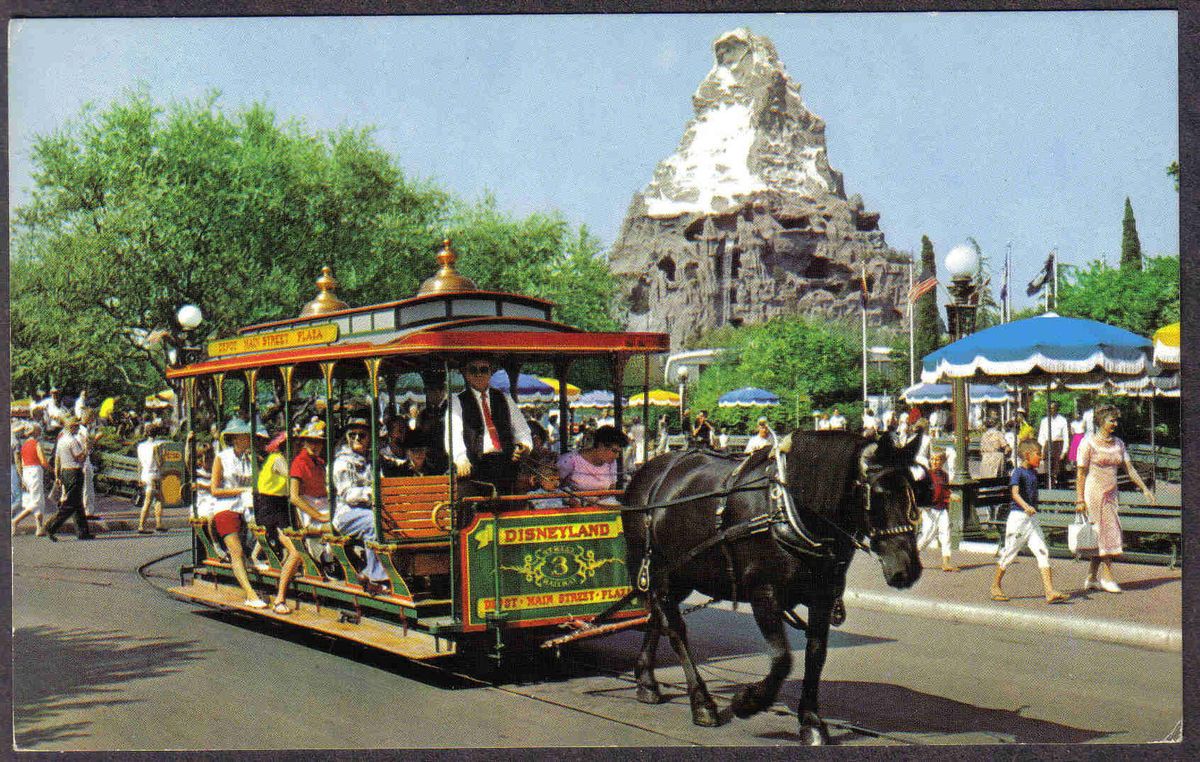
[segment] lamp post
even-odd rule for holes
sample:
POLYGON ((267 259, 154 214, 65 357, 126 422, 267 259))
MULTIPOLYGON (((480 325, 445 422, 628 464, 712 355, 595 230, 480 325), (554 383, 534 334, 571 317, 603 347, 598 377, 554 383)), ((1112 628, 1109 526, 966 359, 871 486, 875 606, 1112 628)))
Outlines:
MULTIPOLYGON (((951 301, 946 305, 947 321, 952 338, 956 341, 974 332, 977 307, 977 285, 974 280, 979 264, 978 254, 973 247, 966 245, 955 246, 947 255, 945 265, 951 280, 949 287, 951 301)), ((954 473, 950 475, 952 510, 961 510, 964 531, 979 532, 978 520, 970 508, 971 502, 967 496, 972 482, 968 466, 969 449, 967 381, 962 378, 953 378, 952 383, 952 405, 955 435, 955 449, 956 453, 954 473)))
MULTIPOLYGON (((198 517, 194 486, 195 465, 192 461, 195 455, 194 410, 195 385, 198 381, 194 378, 183 381, 176 393, 176 399, 186 405, 186 432, 184 466, 184 488, 192 503, 192 518, 198 517)), ((177 310, 176 318, 185 335, 185 345, 179 352, 178 359, 184 364, 190 363, 199 352, 199 348, 191 346, 191 340, 195 329, 199 327, 203 320, 203 314, 199 307, 192 304, 185 304, 177 310)), ((202 552, 198 535, 193 532, 193 565, 198 564, 202 552)))
POLYGON ((684 437, 685 442, 684 446, 685 450, 687 446, 686 442, 690 435, 688 424, 685 417, 686 409, 686 388, 688 373, 688 368, 684 365, 680 365, 677 373, 677 377, 679 382, 680 414, 681 433, 684 437))

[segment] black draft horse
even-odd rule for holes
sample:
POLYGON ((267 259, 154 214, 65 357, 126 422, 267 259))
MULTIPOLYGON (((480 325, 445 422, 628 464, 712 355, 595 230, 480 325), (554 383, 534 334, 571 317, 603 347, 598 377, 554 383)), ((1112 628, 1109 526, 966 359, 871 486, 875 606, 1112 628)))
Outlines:
POLYGON ((784 477, 781 481, 775 455, 769 447, 759 450, 743 463, 708 452, 692 450, 658 456, 638 471, 625 493, 626 506, 652 506, 647 512, 628 511, 624 518, 630 568, 646 583, 651 620, 636 667, 637 699, 645 704, 663 702, 653 671, 659 636, 665 633, 679 656, 686 676, 694 723, 705 726, 720 725, 718 713, 690 653, 679 603, 694 590, 716 599, 750 602, 757 625, 770 646, 771 667, 763 681, 743 687, 731 705, 736 716, 746 718, 772 705, 791 667, 791 654, 784 628, 785 615, 800 603, 807 607, 805 672, 798 710, 802 740, 808 744, 829 743, 828 731, 818 712, 818 686, 826 655, 831 612, 845 585, 845 572, 856 547, 867 547, 879 557, 886 583, 895 588, 908 588, 919 579, 921 567, 914 536, 916 513, 909 470, 917 442, 899 449, 887 435, 874 443, 848 431, 796 432, 781 442, 784 477), (781 486, 790 493, 803 534, 818 543, 790 551, 776 539, 774 531, 762 531, 714 545, 687 560, 687 556, 721 530, 767 516, 779 521, 782 504, 781 486), (651 562, 641 567, 648 548, 651 562))

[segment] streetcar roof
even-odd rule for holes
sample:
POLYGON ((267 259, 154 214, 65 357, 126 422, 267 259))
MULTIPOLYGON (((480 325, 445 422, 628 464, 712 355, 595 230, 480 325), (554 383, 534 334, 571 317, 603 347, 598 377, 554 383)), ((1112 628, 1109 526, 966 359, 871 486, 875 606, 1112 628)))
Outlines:
MULTIPOLYGON (((661 333, 631 332, 589 332, 551 319, 552 302, 528 296, 476 289, 467 281, 470 290, 445 290, 421 294, 412 298, 358 307, 348 307, 252 325, 238 330, 233 337, 208 342, 206 359, 166 370, 170 379, 257 368, 349 359, 383 358, 412 359, 414 365, 429 360, 485 353, 526 361, 543 361, 558 356, 655 353, 669 350, 669 336, 661 333)), ((324 297, 332 298, 331 286, 324 285, 324 297)), ((333 283, 326 268, 326 284, 333 283)))

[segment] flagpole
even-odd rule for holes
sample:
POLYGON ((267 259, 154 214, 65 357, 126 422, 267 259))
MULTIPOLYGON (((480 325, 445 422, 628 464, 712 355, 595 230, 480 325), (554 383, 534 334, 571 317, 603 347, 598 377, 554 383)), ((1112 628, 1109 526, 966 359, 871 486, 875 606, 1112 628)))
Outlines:
POLYGON ((912 298, 912 291, 914 283, 914 273, 915 257, 910 257, 909 270, 909 283, 908 302, 910 365, 910 387, 915 384, 915 349, 914 326, 914 301, 912 298))
POLYGON ((867 307, 866 274, 864 266, 861 277, 862 293, 861 305, 862 357, 862 380, 863 398, 864 410, 868 405, 868 386, 867 337, 867 307))
POLYGON ((1005 295, 1003 307, 1004 314, 1002 322, 1006 323, 1011 321, 1011 294, 1012 290, 1011 275, 1011 261, 1012 241, 1008 241, 1006 245, 1005 276, 1005 295))
POLYGON ((1052 285, 1053 309, 1058 310, 1057 300, 1058 282, 1058 270, 1057 247, 1052 248, 1051 255, 1053 266, 1053 281, 1052 285))

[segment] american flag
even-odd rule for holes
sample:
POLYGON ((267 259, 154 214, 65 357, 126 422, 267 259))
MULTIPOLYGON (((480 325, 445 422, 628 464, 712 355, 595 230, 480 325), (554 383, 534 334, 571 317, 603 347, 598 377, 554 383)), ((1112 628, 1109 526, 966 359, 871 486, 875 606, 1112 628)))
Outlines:
POLYGON ((915 283, 910 289, 908 299, 909 304, 915 303, 919 298, 937 287, 938 281, 935 275, 931 274, 915 283))

